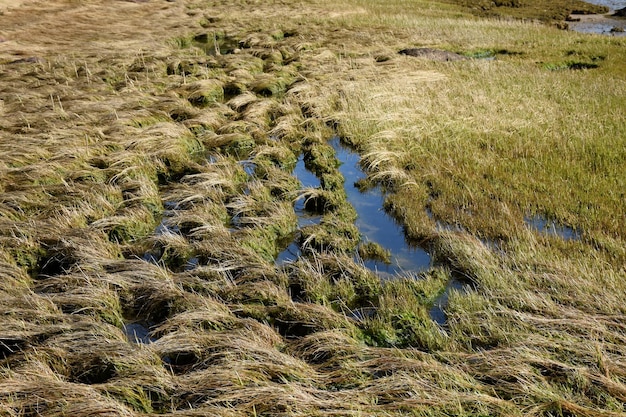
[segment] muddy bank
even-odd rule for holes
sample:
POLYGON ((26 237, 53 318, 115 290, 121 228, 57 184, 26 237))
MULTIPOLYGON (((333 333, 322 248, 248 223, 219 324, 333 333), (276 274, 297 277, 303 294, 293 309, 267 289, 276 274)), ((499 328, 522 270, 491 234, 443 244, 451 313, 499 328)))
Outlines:
POLYGON ((613 36, 626 36, 624 29, 626 26, 626 2, 619 0, 589 0, 586 2, 599 6, 608 8, 606 12, 602 13, 588 14, 574 13, 567 17, 569 30, 586 33, 605 34, 613 36))
POLYGON ((579 15, 574 14, 568 17, 568 27, 569 29, 577 32, 599 34, 614 36, 626 36, 626 19, 622 17, 616 17, 613 12, 605 14, 579 15))

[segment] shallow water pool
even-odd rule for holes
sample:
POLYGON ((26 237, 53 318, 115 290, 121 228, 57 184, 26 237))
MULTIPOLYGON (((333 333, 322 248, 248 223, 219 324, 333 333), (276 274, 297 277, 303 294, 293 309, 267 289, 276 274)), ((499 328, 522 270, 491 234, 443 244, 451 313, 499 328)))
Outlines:
POLYGON ((427 269, 431 264, 431 257, 425 250, 413 244, 406 239, 403 227, 384 211, 383 207, 385 196, 379 186, 363 192, 354 185, 359 180, 366 176, 359 166, 360 156, 341 144, 340 139, 336 137, 329 142, 336 152, 336 157, 341 163, 339 169, 345 180, 344 186, 348 200, 359 215, 355 223, 361 233, 363 242, 371 241, 379 244, 391 253, 391 263, 387 264, 383 262, 371 260, 363 260, 366 266, 383 278, 392 277, 398 274, 409 272, 417 272, 427 269))

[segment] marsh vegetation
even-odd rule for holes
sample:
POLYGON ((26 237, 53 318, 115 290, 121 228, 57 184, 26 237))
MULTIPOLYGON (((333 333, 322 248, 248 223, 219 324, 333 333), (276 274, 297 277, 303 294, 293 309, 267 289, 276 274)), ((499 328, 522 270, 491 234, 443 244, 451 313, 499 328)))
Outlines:
POLYGON ((626 174, 626 39, 562 31, 550 24, 573 2, 535 17, 534 2, 488 2, 481 13, 456 2, 359 0, 286 2, 181 0, 136 2, 55 0, 27 3, 0 16, 0 415, 12 416, 261 416, 619 416, 626 413, 626 174), (360 259, 393 260, 382 239, 366 239, 351 197, 346 192, 346 175, 333 136, 358 153, 363 177, 355 182, 360 191, 379 189, 383 209, 431 259, 422 268, 396 268, 384 279, 360 259), (399 54, 404 50, 426 50, 429 54, 399 54), (291 246, 289 263, 280 254, 291 246))

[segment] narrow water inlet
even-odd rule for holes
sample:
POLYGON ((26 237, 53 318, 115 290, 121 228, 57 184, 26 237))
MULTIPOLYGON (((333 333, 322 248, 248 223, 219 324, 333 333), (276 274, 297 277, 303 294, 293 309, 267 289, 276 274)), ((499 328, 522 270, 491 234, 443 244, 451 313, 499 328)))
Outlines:
MULTIPOLYGON (((330 142, 341 164, 339 169, 345 180, 344 186, 348 200, 358 213, 356 224, 363 236, 364 240, 376 242, 391 253, 391 264, 370 260, 365 260, 365 265, 384 279, 390 279, 402 273, 423 271, 432 265, 431 255, 421 248, 408 242, 402 226, 384 211, 383 207, 385 196, 383 191, 378 187, 362 192, 354 185, 358 180, 366 176, 359 166, 360 157, 348 148, 342 145, 339 138, 335 137, 330 142)), ((429 313, 431 319, 441 326, 445 325, 447 321, 447 316, 445 312, 450 294, 454 290, 466 293, 471 287, 462 279, 453 275, 441 295, 434 301, 429 313)), ((358 311, 358 318, 362 319, 373 311, 358 311)))
MULTIPOLYGON (((279 252, 275 260, 276 265, 282 265, 288 262, 296 260, 301 254, 299 241, 300 235, 300 231, 295 231, 290 238, 285 241, 286 246, 281 245, 286 248, 279 252)), ((301 183, 301 190, 308 188, 315 188, 320 187, 320 180, 310 171, 305 168, 304 156, 302 153, 299 157, 292 173, 301 183)), ((298 221, 298 230, 304 227, 321 223, 322 216, 318 214, 309 213, 305 208, 305 198, 299 198, 295 201, 294 208, 298 221)))
MULTIPOLYGON (((178 226, 169 225, 169 220, 176 215, 177 206, 177 202, 166 201, 164 205, 165 210, 163 211, 161 219, 159 223, 156 227, 153 233, 155 235, 163 235, 168 233, 179 234, 180 230, 178 226)), ((141 258, 145 261, 157 265, 162 255, 162 251, 152 249, 144 253, 141 258)))
POLYGON ((470 289, 470 286, 459 279, 453 276, 450 280, 444 291, 435 300, 429 311, 429 314, 432 320, 442 326, 446 324, 447 320, 447 316, 444 310, 448 303, 449 297, 452 291, 455 290, 464 293, 470 289))
POLYGON ((319 187, 321 183, 318 177, 306 168, 304 160, 304 154, 301 154, 298 158, 295 166, 293 171, 293 175, 299 180, 303 188, 307 188, 312 187, 312 188, 319 187))
MULTIPOLYGON (((304 161, 304 155, 300 155, 292 173, 300 182, 302 186, 302 189, 311 188, 316 188, 320 187, 320 180, 311 171, 307 170, 304 161)), ((305 206, 305 198, 298 198, 295 203, 294 209, 295 209, 298 219, 298 228, 310 225, 319 224, 322 216, 318 214, 313 214, 306 211, 305 206)))
POLYGON ((243 160, 238 161, 238 162, 242 167, 249 178, 254 178, 255 176, 256 167, 256 163, 251 160, 247 159, 243 160))
MULTIPOLYGON (((390 252, 391 260, 389 264, 378 260, 362 259, 364 265, 375 273, 384 281, 404 275, 417 273, 425 270, 432 266, 432 260, 430 254, 420 247, 407 240, 403 227, 384 211, 385 192, 379 186, 362 192, 355 184, 367 176, 359 166, 360 156, 341 143, 337 136, 328 141, 335 151, 335 156, 340 163, 339 170, 344 179, 344 188, 348 201, 355 209, 357 216, 355 223, 362 237, 362 243, 374 242, 390 252)), ((444 291, 434 302, 428 313, 435 322, 441 325, 446 323, 445 309, 451 290, 466 291, 470 288, 463 280, 452 277, 444 291)), ((276 264, 281 265, 296 260, 302 255, 299 241, 300 235, 299 230, 283 244, 284 249, 276 256, 276 264)), ((320 187, 320 180, 311 172, 306 169, 303 156, 301 154, 292 173, 302 184, 302 189, 320 187)), ((319 224, 322 216, 307 211, 303 200, 297 200, 294 206, 298 219, 299 229, 311 224, 319 224)), ((375 313, 375 308, 368 308, 364 310, 355 311, 354 319, 361 320, 375 313)))
POLYGON ((337 136, 329 142, 336 152, 336 157, 341 163, 339 169, 345 180, 344 187, 349 202, 356 210, 358 217, 355 223, 362 235, 364 242, 376 242, 391 253, 391 263, 387 264, 381 261, 369 260, 363 260, 366 266, 383 278, 390 278, 399 274, 410 272, 417 272, 427 269, 431 264, 431 257, 425 250, 407 241, 403 227, 384 211, 383 206, 385 198, 384 192, 378 186, 363 192, 356 187, 355 183, 366 176, 359 166, 360 156, 342 144, 337 136))
POLYGON ((295 233, 293 238, 291 239, 291 243, 288 244, 286 248, 281 251, 277 256, 275 260, 276 265, 282 265, 286 263, 294 261, 301 256, 301 251, 300 246, 298 242, 299 234, 295 233))

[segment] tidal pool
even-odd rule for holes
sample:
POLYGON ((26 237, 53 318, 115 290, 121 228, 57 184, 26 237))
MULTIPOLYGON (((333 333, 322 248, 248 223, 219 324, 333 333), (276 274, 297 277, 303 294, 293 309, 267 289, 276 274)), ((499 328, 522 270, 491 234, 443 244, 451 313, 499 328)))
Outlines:
POLYGON ((369 260, 363 260, 366 266, 383 278, 388 278, 407 272, 417 272, 427 269, 431 264, 431 257, 425 250, 407 240, 402 226, 384 211, 383 206, 385 195, 379 186, 362 192, 354 184, 366 176, 359 166, 359 155, 342 145, 339 138, 335 137, 329 142, 336 152, 336 157, 341 163, 339 169, 345 180, 344 187, 348 200, 359 215, 355 223, 361 233, 363 242, 376 242, 391 253, 391 263, 387 264, 381 261, 369 260))
MULTIPOLYGON (((322 216, 315 213, 311 213, 305 209, 305 199, 303 196, 295 200, 294 207, 298 220, 298 230, 292 234, 289 238, 285 239, 279 246, 284 248, 277 256, 275 262, 278 265, 282 265, 288 262, 296 260, 301 254, 300 246, 299 242, 300 238, 300 234, 299 230, 304 227, 321 223, 322 216)), ((304 161, 304 155, 300 155, 292 173, 300 182, 303 190, 307 188, 316 188, 320 186, 320 180, 310 171, 306 169, 304 161)))

